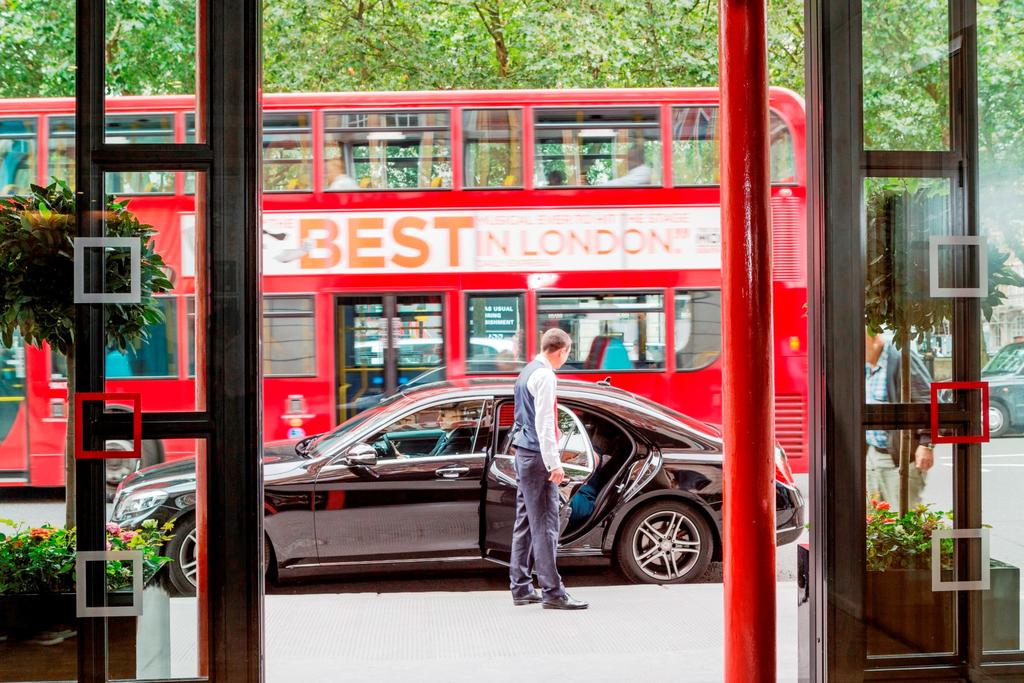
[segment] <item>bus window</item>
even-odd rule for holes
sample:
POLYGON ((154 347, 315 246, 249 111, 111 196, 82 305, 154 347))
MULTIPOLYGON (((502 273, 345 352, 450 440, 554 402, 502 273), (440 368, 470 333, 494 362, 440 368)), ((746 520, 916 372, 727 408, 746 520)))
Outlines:
POLYGON ((332 191, 403 189, 445 189, 451 187, 452 174, 450 152, 449 113, 442 111, 360 111, 356 112, 329 112, 325 114, 325 190, 332 191))
POLYGON ((661 147, 658 112, 657 108, 548 108, 535 110, 535 183, 538 187, 579 186, 649 186, 661 184, 661 147))
POLYGON ((264 318, 263 330, 264 376, 311 376, 316 374, 313 300, 312 296, 265 296, 263 303, 264 318))
POLYGON ((620 370, 659 369, 665 367, 665 325, 664 298, 661 293, 631 293, 543 294, 538 296, 538 336, 554 326, 565 330, 573 340, 573 347, 566 366, 576 370, 620 370))
POLYGON ((521 135, 522 115, 519 109, 476 109, 463 111, 464 186, 468 188, 497 187, 515 188, 522 186, 522 160, 521 135))
MULTIPOLYGON (((167 113, 130 114, 106 115, 106 143, 111 144, 169 144, 174 143, 173 114, 167 113)), ((49 118, 49 175, 66 181, 70 187, 74 187, 75 121, 73 115, 49 118)), ((174 172, 160 171, 132 171, 105 174, 105 191, 116 195, 169 194, 174 192, 174 172)))
POLYGON ((312 143, 311 114, 307 112, 263 112, 263 187, 265 191, 293 192, 312 191, 312 143))
POLYGON ((35 119, 15 118, 0 118, 0 194, 5 196, 27 192, 31 183, 36 182, 37 168, 37 156, 36 123, 35 119))
POLYGON ((675 346, 677 370, 697 370, 709 366, 719 357, 721 350, 721 298, 719 290, 695 290, 691 291, 677 291, 675 299, 675 346))
MULTIPOLYGON (((673 107, 672 138, 672 157, 673 183, 677 186, 714 186, 719 182, 718 106, 713 106, 673 107)), ((769 122, 770 154, 771 158, 771 183, 796 183, 795 172, 795 154, 791 132, 783 119, 775 112, 771 110, 769 122)))
MULTIPOLYGON (((178 370, 177 362, 176 309, 174 297, 159 297, 158 302, 165 319, 161 323, 147 326, 146 331, 148 337, 132 345, 124 352, 114 348, 107 349, 105 356, 105 373, 107 379, 146 378, 172 378, 177 376, 178 370)), ((51 351, 51 362, 52 374, 61 377, 66 377, 66 362, 63 356, 51 351)))
POLYGON ((521 369, 525 353, 525 327, 523 319, 523 297, 518 294, 498 293, 468 294, 466 316, 468 332, 466 360, 466 374, 486 372, 513 372, 521 369))

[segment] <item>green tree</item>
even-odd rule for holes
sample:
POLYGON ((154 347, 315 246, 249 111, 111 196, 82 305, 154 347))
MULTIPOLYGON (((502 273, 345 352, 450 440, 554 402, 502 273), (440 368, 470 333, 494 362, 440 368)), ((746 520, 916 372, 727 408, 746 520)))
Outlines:
MULTIPOLYGON (((57 181, 45 188, 33 185, 31 195, 0 199, 0 342, 11 347, 15 332, 28 344, 38 346, 44 342, 67 359, 68 409, 66 453, 67 526, 74 526, 74 407, 75 391, 74 359, 76 310, 73 285, 74 261, 74 239, 77 234, 75 195, 63 181, 57 181)), ((173 288, 165 274, 163 259, 155 250, 153 226, 140 223, 127 209, 127 204, 109 197, 104 222, 107 236, 140 239, 140 302, 104 305, 105 341, 107 346, 125 352, 130 345, 147 337, 149 327, 163 321, 163 315, 155 295, 173 288)), ((105 291, 120 292, 130 288, 131 265, 128 251, 115 250, 105 255, 105 291)))

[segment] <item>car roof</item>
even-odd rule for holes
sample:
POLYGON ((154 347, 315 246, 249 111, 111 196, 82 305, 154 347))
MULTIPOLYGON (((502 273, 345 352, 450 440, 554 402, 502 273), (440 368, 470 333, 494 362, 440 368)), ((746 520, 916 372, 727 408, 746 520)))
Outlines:
MULTIPOLYGON (((641 396, 606 383, 592 382, 579 380, 559 379, 558 384, 558 394, 566 397, 585 398, 589 396, 599 400, 613 399, 649 409, 667 420, 678 422, 690 429, 703 435, 716 439, 721 439, 721 432, 714 426, 681 413, 641 396)), ((497 393, 511 395, 516 379, 508 377, 489 377, 485 378, 470 378, 432 382, 404 390, 386 402, 394 401, 396 405, 408 401, 409 403, 452 394, 453 390, 461 390, 461 395, 468 396, 497 393)))

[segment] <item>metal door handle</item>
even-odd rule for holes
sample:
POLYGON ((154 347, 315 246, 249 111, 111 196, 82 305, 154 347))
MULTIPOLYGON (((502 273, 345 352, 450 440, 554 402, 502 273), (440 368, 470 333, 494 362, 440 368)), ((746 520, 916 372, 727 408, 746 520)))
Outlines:
POLYGON ((446 479, 456 479, 470 471, 470 468, 465 466, 457 466, 453 465, 441 468, 435 471, 435 474, 446 479))

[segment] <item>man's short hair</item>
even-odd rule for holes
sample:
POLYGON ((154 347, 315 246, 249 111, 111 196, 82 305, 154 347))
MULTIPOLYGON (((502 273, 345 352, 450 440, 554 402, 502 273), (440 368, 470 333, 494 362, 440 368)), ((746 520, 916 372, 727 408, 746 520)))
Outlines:
POLYGON ((557 351, 570 346, 572 342, 570 337, 564 330, 557 328, 553 328, 546 331, 543 335, 541 341, 541 351, 545 353, 549 353, 557 351))

